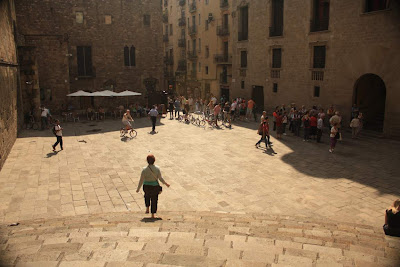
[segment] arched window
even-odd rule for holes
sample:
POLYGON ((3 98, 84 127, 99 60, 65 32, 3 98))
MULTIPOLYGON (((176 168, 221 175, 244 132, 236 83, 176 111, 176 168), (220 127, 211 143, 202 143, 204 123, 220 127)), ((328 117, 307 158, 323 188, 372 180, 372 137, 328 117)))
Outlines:
POLYGON ((124 47, 124 65, 127 66, 136 66, 136 60, 135 51, 135 47, 132 45, 130 48, 127 46, 124 47))

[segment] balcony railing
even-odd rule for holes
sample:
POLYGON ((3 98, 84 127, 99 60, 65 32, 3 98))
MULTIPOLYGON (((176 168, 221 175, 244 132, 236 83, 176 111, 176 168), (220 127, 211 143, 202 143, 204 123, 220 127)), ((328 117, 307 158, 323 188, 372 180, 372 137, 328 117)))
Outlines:
POLYGON ((178 39, 178 47, 185 48, 186 46, 186 39, 184 38, 180 38, 182 39, 178 39))
POLYGON ((217 29, 217 35, 220 36, 228 36, 230 34, 229 30, 229 26, 227 25, 220 25, 222 26, 218 26, 217 29))
POLYGON ((312 70, 311 72, 312 76, 311 74, 311 79, 314 80, 323 81, 324 79, 324 71, 322 71, 312 70))
POLYGON ((271 70, 271 78, 280 78, 280 70, 271 70))
POLYGON ((196 3, 197 2, 194 2, 190 4, 189 7, 189 12, 191 12, 191 13, 196 11, 197 10, 196 3))
POLYGON ((228 82, 228 77, 227 73, 220 73, 220 84, 227 84, 228 82))
POLYGON ((282 36, 283 32, 283 25, 279 25, 275 26, 269 27, 269 36, 271 37, 278 36, 282 36))
POLYGON ((315 32, 328 30, 329 24, 329 18, 325 18, 321 19, 314 19, 310 21, 310 32, 315 32))
POLYGON ((229 1, 227 0, 220 0, 220 8, 225 8, 229 7, 229 1))
POLYGON ((173 57, 168 56, 167 58, 165 55, 164 59, 164 63, 167 65, 173 65, 173 61, 174 63, 173 58, 173 57))
POLYGON ((215 63, 220 64, 232 64, 232 55, 230 54, 216 54, 215 56, 214 54, 214 59, 215 63))
POLYGON ((186 18, 184 17, 182 17, 178 19, 178 25, 181 26, 186 26, 186 18))
POLYGON ((188 59, 191 60, 196 60, 198 56, 197 55, 197 51, 195 50, 191 51, 188 51, 188 59))
POLYGON ((169 40, 168 34, 164 34, 163 37, 163 42, 168 42, 169 40))
POLYGON ((168 13, 166 12, 164 12, 162 16, 162 19, 163 23, 168 23, 168 13))
POLYGON ((184 6, 186 4, 186 0, 179 0, 179 4, 180 6, 184 6))
POLYGON ((192 36, 197 34, 197 27, 195 26, 190 26, 189 29, 189 35, 192 36))

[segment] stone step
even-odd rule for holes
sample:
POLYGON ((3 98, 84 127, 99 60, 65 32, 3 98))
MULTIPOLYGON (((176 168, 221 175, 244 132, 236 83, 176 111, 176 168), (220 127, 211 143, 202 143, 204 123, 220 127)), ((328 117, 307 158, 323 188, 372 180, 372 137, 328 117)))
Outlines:
POLYGON ((239 213, 189 212, 162 212, 162 220, 151 220, 144 218, 144 214, 135 212, 90 215, 43 220, 22 221, 18 226, 0 225, 0 257, 4 266, 157 266, 270 266, 275 265, 302 266, 400 266, 400 238, 385 237, 381 229, 366 225, 328 221, 316 218, 285 216, 275 216, 258 213, 243 214, 239 213))

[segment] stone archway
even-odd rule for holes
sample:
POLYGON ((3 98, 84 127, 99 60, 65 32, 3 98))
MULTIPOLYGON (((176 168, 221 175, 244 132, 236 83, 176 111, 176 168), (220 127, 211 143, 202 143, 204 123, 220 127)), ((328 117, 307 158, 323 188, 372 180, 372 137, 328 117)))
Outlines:
POLYGON ((363 113, 364 121, 364 128, 371 130, 378 131, 382 132, 383 130, 385 111, 386 93, 386 87, 384 81, 377 75, 369 73, 361 76, 355 83, 353 99, 353 104, 355 104, 359 107, 359 111, 363 113))

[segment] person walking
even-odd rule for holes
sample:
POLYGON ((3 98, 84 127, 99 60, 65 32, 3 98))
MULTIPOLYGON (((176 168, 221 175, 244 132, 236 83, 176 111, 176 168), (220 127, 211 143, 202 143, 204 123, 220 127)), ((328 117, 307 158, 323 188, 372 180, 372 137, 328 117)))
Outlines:
POLYGON ((337 142, 337 139, 339 139, 339 132, 336 124, 333 124, 330 133, 330 147, 329 152, 332 153, 333 153, 337 142))
POLYGON ((246 120, 250 120, 252 116, 253 112, 253 110, 255 103, 251 98, 247 103, 246 118, 246 120))
POLYGON ((309 112, 306 112, 306 113, 303 117, 302 119, 304 128, 304 137, 303 141, 309 141, 310 127, 310 121, 309 112))
POLYGON ((63 151, 63 147, 62 132, 63 128, 59 125, 59 120, 56 120, 53 128, 53 132, 57 139, 56 143, 53 146, 52 144, 53 151, 56 151, 56 149, 55 149, 58 144, 60 144, 61 151, 62 149, 63 151))
POLYGON ((179 118, 180 113, 181 109, 181 104, 178 98, 177 97, 174 103, 175 114, 175 118, 179 118))
POLYGON ((323 130, 324 123, 323 120, 324 117, 321 115, 320 114, 317 122, 317 143, 320 143, 321 141, 322 134, 323 130))
POLYGON ((168 107, 170 116, 170 120, 174 120, 173 119, 174 103, 172 99, 169 99, 168 107))
POLYGON ((288 123, 288 117, 286 112, 283 113, 282 122, 282 131, 283 135, 286 135, 286 127, 288 123))
POLYGON ((263 122, 259 125, 258 134, 262 136, 261 137, 259 141, 255 144, 256 148, 258 148, 261 142, 264 141, 266 146, 266 148, 271 147, 269 132, 269 127, 268 118, 269 117, 265 116, 263 122))
POLYGON ((217 104, 214 108, 213 110, 214 114, 215 122, 216 127, 219 128, 218 123, 218 116, 221 110, 221 107, 219 103, 217 103, 217 104))
POLYGON ((276 118, 276 129, 277 139, 281 139, 282 138, 283 130, 283 117, 280 111, 278 111, 276 118))
POLYGON ((278 112, 279 108, 278 105, 275 109, 275 110, 272 115, 273 115, 273 131, 276 131, 276 119, 278 112))
POLYGON ((151 208, 151 218, 155 218, 155 214, 157 213, 158 195, 162 192, 162 188, 159 183, 159 181, 168 187, 170 186, 163 178, 160 170, 158 166, 154 165, 155 161, 155 156, 151 154, 147 156, 148 167, 143 168, 138 185, 136 192, 139 193, 141 186, 143 185, 144 196, 146 209, 146 214, 150 213, 150 206, 151 208))
POLYGON ((357 115, 356 117, 354 117, 351 121, 350 126, 352 129, 352 139, 358 138, 358 135, 360 127, 360 120, 357 115))
POLYGON ((41 130, 44 130, 46 127, 48 130, 48 116, 50 115, 49 111, 45 106, 41 106, 41 130))
POLYGON ((155 130, 157 117, 159 114, 155 106, 153 105, 151 110, 149 111, 148 115, 150 115, 150 118, 152 122, 152 131, 154 134, 155 130))

